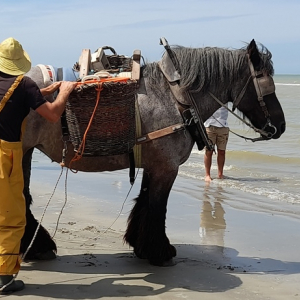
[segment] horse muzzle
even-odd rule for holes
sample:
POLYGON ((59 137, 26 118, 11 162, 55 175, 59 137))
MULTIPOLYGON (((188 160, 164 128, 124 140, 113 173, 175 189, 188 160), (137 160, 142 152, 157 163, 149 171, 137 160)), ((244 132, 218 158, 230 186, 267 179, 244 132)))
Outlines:
POLYGON ((270 122, 269 122, 264 126, 263 131, 261 134, 262 139, 264 140, 277 139, 284 133, 286 126, 285 122, 283 122, 278 126, 277 127, 270 122))

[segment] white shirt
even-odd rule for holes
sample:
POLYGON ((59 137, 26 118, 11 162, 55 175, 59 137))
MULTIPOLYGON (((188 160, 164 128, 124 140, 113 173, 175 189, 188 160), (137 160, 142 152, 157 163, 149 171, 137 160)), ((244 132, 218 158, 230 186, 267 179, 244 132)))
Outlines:
POLYGON ((204 126, 207 127, 211 126, 222 127, 229 127, 228 124, 227 120, 228 116, 228 111, 226 108, 222 107, 220 107, 213 115, 204 122, 204 126))

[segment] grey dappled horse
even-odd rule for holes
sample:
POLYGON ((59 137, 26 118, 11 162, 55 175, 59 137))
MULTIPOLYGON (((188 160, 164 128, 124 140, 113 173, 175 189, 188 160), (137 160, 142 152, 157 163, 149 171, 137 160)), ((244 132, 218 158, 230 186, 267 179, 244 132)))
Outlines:
MULTIPOLYGON (((256 128, 261 129, 268 133, 268 138, 278 139, 285 130, 285 117, 274 90, 268 93, 260 93, 255 86, 261 79, 269 81, 274 72, 271 59, 271 54, 264 46, 258 47, 253 39, 247 46, 241 49, 233 50, 218 48, 198 48, 172 47, 181 68, 181 77, 180 86, 193 94, 203 121, 211 116, 220 106, 213 98, 212 94, 223 103, 232 102, 256 128), (254 69, 254 73, 249 70, 252 63, 254 69)), ((170 243, 165 230, 166 213, 169 194, 178 173, 179 166, 188 159, 195 142, 188 131, 183 130, 142 144, 142 161, 143 175, 140 193, 136 199, 128 220, 128 225, 124 239, 133 249, 138 258, 148 259, 151 264, 160 265, 176 256, 176 249, 170 243)), ((143 133, 148 133, 182 122, 182 118, 178 112, 176 101, 171 92, 170 87, 159 67, 157 62, 147 64, 141 68, 141 78, 138 93, 138 102, 140 113, 143 133)), ((31 212, 30 207, 32 200, 29 189, 32 152, 35 147, 48 156, 52 161, 61 162, 63 145, 61 123, 51 124, 32 111, 28 117, 27 128, 24 138, 24 158, 23 162, 25 181, 24 193, 27 201, 27 225, 20 251, 25 252, 37 226, 37 222, 31 212)), ((80 160, 73 163, 72 168, 80 171, 91 172, 111 171, 129 168, 128 154, 116 156, 94 157, 84 157, 80 160)), ((45 259, 55 257, 56 245, 45 229, 41 227, 31 249, 28 253, 27 258, 38 258, 45 259)), ((40 87, 45 86, 40 69, 35 66, 27 75, 37 82, 40 87)), ((67 167, 74 154, 73 145, 69 142, 66 163, 67 167)), ((263 90, 265 86, 261 84, 258 88, 263 90)))

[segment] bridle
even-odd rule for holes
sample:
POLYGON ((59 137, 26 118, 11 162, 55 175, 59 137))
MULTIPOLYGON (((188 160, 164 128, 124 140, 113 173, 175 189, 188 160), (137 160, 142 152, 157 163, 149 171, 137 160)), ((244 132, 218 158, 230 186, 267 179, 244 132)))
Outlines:
MULTIPOLYGON (((254 131, 259 133, 269 139, 276 134, 277 130, 275 126, 271 122, 269 113, 265 103, 263 99, 264 96, 271 94, 275 92, 275 85, 272 77, 264 72, 262 71, 255 71, 252 63, 247 53, 248 63, 251 74, 243 88, 239 94, 233 102, 232 111, 225 105, 216 97, 210 92, 209 93, 220 105, 224 107, 232 114, 248 126, 252 128, 254 131), (258 129, 251 124, 247 122, 234 113, 234 111, 240 103, 246 91, 248 86, 252 78, 254 85, 259 103, 261 108, 264 113, 266 119, 266 123, 262 129, 258 129), (265 131, 265 128, 268 126, 274 129, 273 133, 265 131)), ((246 139, 249 139, 253 141, 264 140, 262 137, 254 139, 241 136, 246 139)))

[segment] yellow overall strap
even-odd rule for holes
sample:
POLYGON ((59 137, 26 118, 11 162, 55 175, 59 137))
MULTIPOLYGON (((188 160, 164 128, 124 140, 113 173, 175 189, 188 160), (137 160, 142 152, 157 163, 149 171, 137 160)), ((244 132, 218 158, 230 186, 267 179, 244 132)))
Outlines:
POLYGON ((0 113, 11 96, 12 94, 19 84, 24 76, 25 75, 19 75, 11 86, 6 93, 0 102, 0 113))

